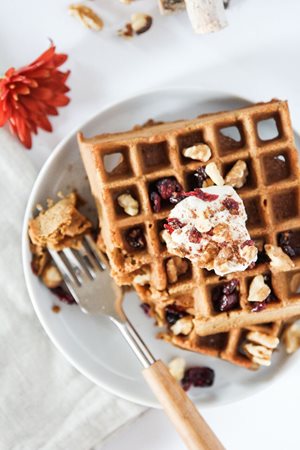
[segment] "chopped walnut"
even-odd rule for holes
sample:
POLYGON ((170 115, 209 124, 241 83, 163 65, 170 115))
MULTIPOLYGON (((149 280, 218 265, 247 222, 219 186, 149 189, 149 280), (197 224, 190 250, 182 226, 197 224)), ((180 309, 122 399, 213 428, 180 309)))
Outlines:
POLYGON ((177 256, 175 256, 167 260, 166 265, 166 269, 168 280, 170 283, 174 283, 178 281, 178 277, 183 274, 187 272, 189 266, 187 261, 177 256))
POLYGON ((225 178, 225 184, 229 185, 236 188, 240 188, 243 187, 246 182, 247 177, 249 173, 248 170, 246 162, 242 160, 238 160, 234 165, 230 171, 228 173, 225 178))
POLYGON ((265 300, 271 292, 271 291, 270 287, 266 284, 264 280, 263 275, 256 275, 258 276, 254 277, 250 285, 248 299, 249 302, 261 302, 265 300))
POLYGON ((45 268, 42 273, 41 277, 43 282, 48 288, 52 289, 57 287, 61 284, 63 280, 61 275, 57 267, 52 264, 48 264, 45 268))
POLYGON ((78 18, 83 24, 85 27, 93 30, 98 31, 102 29, 104 25, 103 20, 89 7, 82 4, 72 4, 74 5, 70 5, 68 9, 71 15, 78 18))
POLYGON ((211 151, 210 147, 206 144, 199 144, 183 149, 182 153, 185 157, 204 162, 207 162, 211 157, 211 151))
POLYGON ((184 359, 179 357, 175 358, 167 365, 172 376, 179 382, 183 379, 186 366, 186 363, 184 359))
POLYGON ((243 345, 243 348, 246 353, 251 359, 255 364, 266 366, 270 366, 271 362, 272 350, 265 347, 261 345, 254 344, 250 342, 248 342, 243 345))
POLYGON ((117 200, 119 205, 124 209, 125 213, 131 216, 134 216, 138 214, 139 210, 139 205, 137 201, 133 198, 131 194, 126 193, 119 196, 118 196, 117 200))
POLYGON ((136 275, 133 280, 133 282, 139 285, 143 286, 150 283, 151 279, 150 276, 150 272, 146 272, 146 273, 136 275))
POLYGON ((268 335, 268 334, 256 331, 251 331, 246 335, 246 339, 256 344, 259 344, 265 347, 270 349, 274 349, 278 346, 280 341, 277 337, 268 335))
POLYGON ((144 33, 150 29, 152 25, 153 20, 151 16, 143 13, 136 13, 131 16, 131 20, 130 23, 125 24, 124 28, 118 31, 118 35, 123 37, 125 38, 132 37, 134 34, 139 35, 144 33))
POLYGON ((224 180, 216 164, 217 163, 212 162, 208 164, 207 164, 205 168, 205 171, 207 174, 211 179, 217 186, 221 186, 224 185, 224 180))
POLYGON ((254 246, 256 245, 247 245, 241 249, 240 253, 242 257, 248 261, 254 261, 258 253, 258 249, 254 246))
POLYGON ((287 353, 289 354, 294 353, 299 347, 300 349, 300 324, 298 323, 294 323, 289 325, 288 325, 283 334, 283 342, 287 353))
POLYGON ((281 247, 276 246, 269 244, 267 244, 264 246, 266 253, 271 260, 270 265, 274 272, 275 271, 287 271, 291 269, 295 266, 294 262, 291 259, 282 249, 281 247))
POLYGON ((192 331, 193 327, 193 322, 191 317, 183 317, 175 322, 175 324, 170 327, 170 328, 174 335, 178 335, 180 334, 187 335, 192 331))

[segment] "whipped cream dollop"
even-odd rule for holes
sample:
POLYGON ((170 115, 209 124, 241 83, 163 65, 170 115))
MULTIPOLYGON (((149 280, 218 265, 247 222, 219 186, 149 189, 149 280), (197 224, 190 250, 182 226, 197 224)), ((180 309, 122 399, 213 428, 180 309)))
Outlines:
POLYGON ((246 226, 247 215, 241 198, 231 186, 211 186, 183 194, 184 199, 177 203, 170 213, 165 225, 164 238, 170 253, 187 258, 208 270, 214 270, 217 275, 221 276, 238 271, 243 271, 257 259, 257 249, 251 239, 246 226))

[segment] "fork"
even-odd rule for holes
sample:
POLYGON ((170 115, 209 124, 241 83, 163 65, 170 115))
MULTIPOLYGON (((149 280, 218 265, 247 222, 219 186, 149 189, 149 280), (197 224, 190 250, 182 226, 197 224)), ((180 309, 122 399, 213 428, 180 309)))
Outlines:
POLYGON ((68 288, 83 312, 94 315, 99 314, 108 318, 115 324, 143 366, 143 376, 177 430, 189 450, 224 450, 223 446, 202 417, 191 400, 176 380, 171 375, 166 365, 160 360, 156 360, 151 353, 126 316, 122 307, 123 295, 122 289, 115 284, 109 274, 108 265, 106 258, 89 235, 85 235, 79 248, 75 250, 67 248, 59 252, 49 249, 52 258, 60 272, 68 288))

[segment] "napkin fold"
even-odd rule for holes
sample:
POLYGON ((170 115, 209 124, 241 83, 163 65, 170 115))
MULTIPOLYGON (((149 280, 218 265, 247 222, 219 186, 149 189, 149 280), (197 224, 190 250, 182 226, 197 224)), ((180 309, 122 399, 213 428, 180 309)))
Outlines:
POLYGON ((43 330, 35 314, 28 295, 23 274, 21 254, 21 232, 26 203, 37 174, 26 152, 22 150, 16 141, 6 131, 0 130, 0 221, 1 225, 0 244, 0 285, 1 289, 0 310, 0 450, 88 450, 112 433, 119 427, 145 410, 141 407, 114 397, 95 385, 74 369, 55 348, 43 330))

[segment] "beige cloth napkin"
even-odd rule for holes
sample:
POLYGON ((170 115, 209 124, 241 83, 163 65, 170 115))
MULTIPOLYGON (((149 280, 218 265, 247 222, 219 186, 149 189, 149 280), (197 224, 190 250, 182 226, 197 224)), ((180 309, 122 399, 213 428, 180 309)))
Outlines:
POLYGON ((122 425, 142 412, 143 408, 112 396, 93 384, 73 368, 55 348, 43 330, 35 314, 27 292, 24 280, 21 259, 21 230, 26 203, 37 174, 29 159, 28 155, 6 131, 0 129, 0 219, 1 223, 0 246, 0 285, 1 289, 0 304, 0 450, 88 450, 106 437, 122 425))

